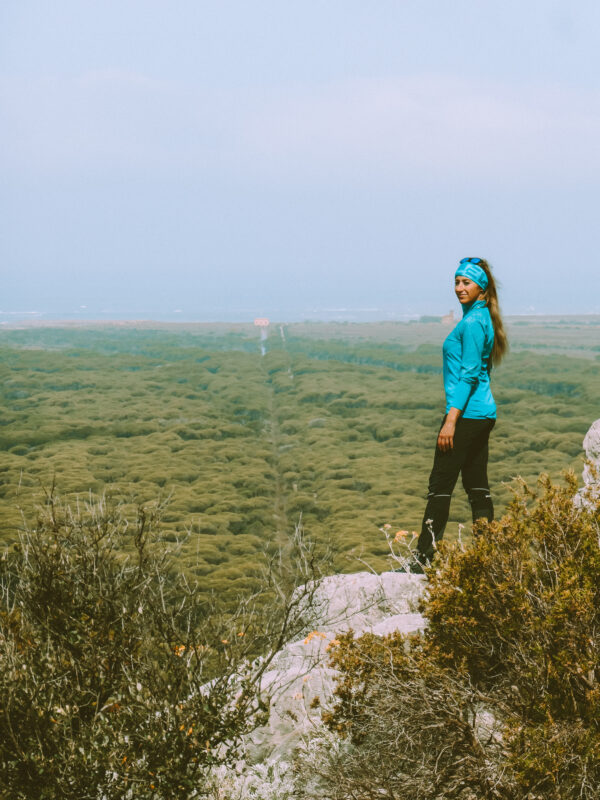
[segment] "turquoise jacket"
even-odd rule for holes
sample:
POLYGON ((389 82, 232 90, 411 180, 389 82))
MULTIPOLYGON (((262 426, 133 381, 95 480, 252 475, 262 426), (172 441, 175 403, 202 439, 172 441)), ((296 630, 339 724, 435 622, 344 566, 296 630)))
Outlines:
POLYGON ((461 410, 463 418, 480 419, 496 418, 496 406, 490 387, 491 354, 494 340, 494 330, 489 311, 484 300, 478 300, 463 307, 463 317, 443 343, 443 373, 446 401, 446 413, 453 407, 461 410))

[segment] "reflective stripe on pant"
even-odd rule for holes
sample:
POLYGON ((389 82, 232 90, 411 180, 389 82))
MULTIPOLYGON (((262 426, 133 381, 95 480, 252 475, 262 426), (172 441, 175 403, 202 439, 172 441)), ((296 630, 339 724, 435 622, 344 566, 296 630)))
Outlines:
POLYGON ((489 435, 495 424, 495 419, 465 419, 460 417, 456 426, 453 449, 443 452, 436 447, 433 466, 429 480, 429 492, 422 527, 417 546, 417 558, 422 564, 433 558, 434 552, 433 537, 437 543, 443 536, 449 514, 451 498, 458 476, 462 473, 462 482, 471 506, 473 521, 482 518, 492 521, 494 512, 487 476, 488 448, 489 435))

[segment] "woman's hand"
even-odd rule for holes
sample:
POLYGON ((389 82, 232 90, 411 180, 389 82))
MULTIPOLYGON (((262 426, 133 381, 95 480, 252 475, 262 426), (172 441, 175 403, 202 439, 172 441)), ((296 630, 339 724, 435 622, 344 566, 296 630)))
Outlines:
POLYGON ((461 413, 458 409, 451 408, 448 413, 445 421, 438 435, 437 446, 443 453, 453 449, 454 443, 454 436, 456 427, 456 423, 461 413))
POLYGON ((452 422, 446 421, 442 427, 438 435, 437 446, 443 453, 453 449, 455 428, 457 426, 452 422))

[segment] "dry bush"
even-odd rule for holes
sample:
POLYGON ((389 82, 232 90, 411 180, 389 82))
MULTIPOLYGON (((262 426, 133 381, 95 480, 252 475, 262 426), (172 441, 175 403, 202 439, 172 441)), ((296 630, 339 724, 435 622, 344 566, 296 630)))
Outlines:
POLYGON ((51 493, 34 526, 23 528, 19 543, 0 561, 0 796, 14 800, 36 799, 93 800, 203 797, 206 771, 239 755, 242 736, 265 719, 265 710, 259 685, 274 653, 303 629, 318 570, 299 530, 286 558, 279 558, 264 578, 262 597, 242 600, 234 613, 223 614, 198 583, 192 584, 178 573, 171 553, 152 541, 161 507, 139 508, 135 519, 127 519, 120 508, 101 503, 75 510, 62 506, 51 493), (307 586, 303 591, 293 591, 300 582, 307 586))
POLYGON ((460 798, 465 799, 506 797, 494 764, 490 762, 490 754, 501 746, 495 723, 481 706, 478 693, 469 686, 468 676, 439 666, 431 659, 420 637, 408 649, 404 635, 396 634, 382 638, 369 634, 354 639, 351 631, 340 638, 331 664, 342 672, 336 691, 336 704, 333 711, 324 713, 325 724, 344 740, 339 747, 326 746, 311 750, 298 763, 306 798, 326 797, 332 800, 390 798, 460 798))
POLYGON ((342 637, 331 662, 340 672, 334 707, 323 716, 328 727, 344 739, 343 746, 323 748, 299 766, 320 780, 312 784, 313 797, 370 799, 381 798, 505 798, 509 800, 597 800, 600 796, 600 508, 577 509, 573 503, 576 482, 570 474, 561 488, 542 478, 539 495, 521 484, 508 513, 500 522, 482 525, 469 549, 456 544, 442 546, 441 557, 429 572, 429 590, 423 609, 430 625, 424 635, 413 637, 342 637))
POLYGON ((433 657, 449 666, 465 664, 473 682, 505 713, 508 759, 522 788, 547 797, 600 797, 600 507, 580 510, 572 503, 577 484, 570 474, 564 486, 556 486, 542 478, 539 498, 524 485, 516 496, 507 515, 500 522, 482 528, 475 546, 462 554, 457 548, 447 549, 442 569, 432 576, 430 601, 427 606, 433 657))

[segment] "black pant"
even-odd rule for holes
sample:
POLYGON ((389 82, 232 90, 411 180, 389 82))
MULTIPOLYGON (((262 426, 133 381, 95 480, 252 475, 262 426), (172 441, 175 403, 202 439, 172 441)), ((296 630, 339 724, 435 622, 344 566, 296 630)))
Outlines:
POLYGON ((436 446, 433 466, 429 480, 429 492, 421 531, 417 545, 417 559, 422 565, 433 559, 434 549, 433 538, 437 542, 442 538, 448 520, 451 498, 459 473, 462 473, 462 481, 471 506, 473 521, 482 518, 492 521, 494 512, 487 475, 488 449, 489 436, 495 423, 495 419, 465 419, 461 417, 457 420, 453 449, 443 452, 436 446))

